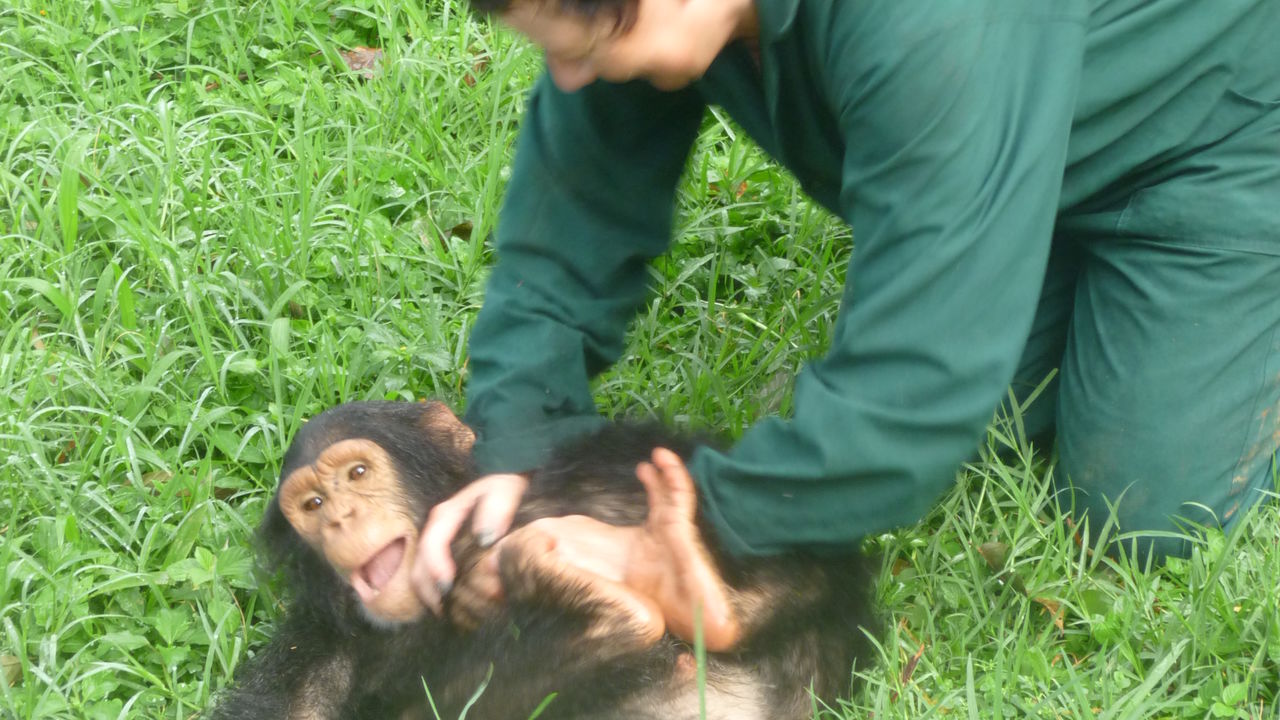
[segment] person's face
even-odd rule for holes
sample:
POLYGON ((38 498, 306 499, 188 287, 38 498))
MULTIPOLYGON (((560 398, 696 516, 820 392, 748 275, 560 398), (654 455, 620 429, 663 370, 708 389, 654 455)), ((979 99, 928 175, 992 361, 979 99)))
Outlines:
POLYGON ((618 29, 613 17, 605 15, 591 19, 559 9, 555 0, 516 0, 508 10, 500 15, 502 21, 543 48, 549 73, 557 86, 565 92, 575 91, 598 79, 614 82, 643 78, 662 90, 680 89, 702 76, 716 55, 739 29, 739 17, 732 11, 741 10, 742 4, 731 0, 637 0, 634 23, 625 30, 618 29))

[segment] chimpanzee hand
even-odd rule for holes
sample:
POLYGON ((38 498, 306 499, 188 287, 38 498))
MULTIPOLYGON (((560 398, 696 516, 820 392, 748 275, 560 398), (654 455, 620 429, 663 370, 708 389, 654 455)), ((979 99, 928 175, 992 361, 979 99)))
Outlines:
POLYGON ((482 546, 490 546, 507 533, 528 484, 526 476, 515 474, 495 474, 482 477, 463 488, 449 499, 434 506, 420 535, 418 549, 411 572, 411 583, 422 602, 438 615, 442 612, 442 597, 450 591, 457 573, 451 550, 451 544, 468 517, 472 518, 472 531, 482 546))
POLYGON ((501 576, 499 566, 499 546, 488 549, 470 568, 464 568, 456 578, 443 604, 443 611, 451 623, 467 630, 474 630, 484 621, 500 613, 504 602, 504 581, 501 576))

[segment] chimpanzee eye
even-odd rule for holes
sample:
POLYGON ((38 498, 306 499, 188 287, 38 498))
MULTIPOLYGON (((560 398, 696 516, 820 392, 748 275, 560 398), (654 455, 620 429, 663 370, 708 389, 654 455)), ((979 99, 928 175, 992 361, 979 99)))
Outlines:
POLYGON ((351 468, 348 475, 350 480, 354 481, 359 479, 366 473, 367 469, 365 465, 361 464, 358 464, 351 468))
POLYGON ((312 496, 305 500, 302 505, 302 509, 306 512, 311 512, 320 508, 323 504, 322 498, 318 496, 312 496))

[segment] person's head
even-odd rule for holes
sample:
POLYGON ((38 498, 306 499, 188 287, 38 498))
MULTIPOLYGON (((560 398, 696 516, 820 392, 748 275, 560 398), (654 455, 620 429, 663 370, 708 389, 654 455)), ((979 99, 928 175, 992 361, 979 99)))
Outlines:
POLYGON ((754 0, 472 0, 473 7, 502 21, 543 48, 551 78, 563 91, 574 91, 598 79, 617 82, 643 78, 661 89, 678 89, 699 78, 730 39, 755 33, 754 0))

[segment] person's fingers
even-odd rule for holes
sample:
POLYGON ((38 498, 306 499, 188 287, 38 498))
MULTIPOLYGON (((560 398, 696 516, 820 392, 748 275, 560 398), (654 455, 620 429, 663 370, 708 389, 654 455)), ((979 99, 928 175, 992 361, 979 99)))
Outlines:
POLYGON ((648 509, 646 523, 652 523, 656 522, 667 513, 667 507, 669 503, 665 489, 662 484, 661 474, 656 466, 647 461, 638 463, 636 470, 636 476, 645 489, 648 509))
POLYGON ((413 588, 423 603, 438 615, 442 612, 443 597, 451 591, 457 570, 452 555, 452 543, 469 517, 475 516, 472 526, 482 547, 492 545, 509 529, 527 484, 525 476, 514 474, 496 474, 480 478, 458 492, 454 496, 432 508, 419 538, 418 547, 410 577, 413 588))
MULTIPOLYGON (((652 453, 652 462, 639 464, 636 474, 646 489, 650 513, 645 526, 647 541, 645 545, 649 560, 642 564, 663 568, 652 580, 642 581, 645 587, 654 587, 655 597, 665 616, 668 630, 690 642, 700 627, 707 649, 724 652, 735 646, 740 637, 740 631, 727 590, 701 538, 696 525, 697 488, 680 458, 669 450, 658 448, 652 453)), ((631 572, 644 572, 642 565, 632 565, 631 572)))
MULTIPOLYGON (((610 526, 582 516, 569 516, 521 528, 504 539, 498 548, 503 587, 510 598, 543 601, 562 593, 564 587, 574 588, 573 595, 564 598, 567 605, 579 609, 589 609, 591 617, 584 634, 588 637, 608 638, 618 647, 649 647, 660 639, 665 628, 663 615, 656 601, 620 583, 621 569, 608 563, 585 562, 579 546, 591 538, 590 546, 598 550, 622 539, 625 534, 635 532, 635 528, 625 529, 618 533, 610 526)), ((606 556, 625 557, 627 552, 606 552, 606 556)))
POLYGON ((456 569, 450 548, 453 539, 472 511, 477 498, 469 486, 450 499, 438 504, 429 512, 427 522, 422 531, 410 577, 413 588, 423 603, 437 615, 441 614, 442 598, 451 588, 456 569))
POLYGON ((646 525, 661 533, 680 532, 693 527, 696 510, 696 491, 692 480, 679 457, 670 451, 662 448, 656 448, 653 453, 651 462, 641 462, 636 469, 637 477, 645 487, 648 506, 646 525))
POLYGON ((555 551, 559 543, 558 534, 555 529, 557 522, 563 521, 563 518, 542 518, 525 526, 505 537, 493 554, 499 557, 497 568, 501 568, 504 561, 509 569, 514 558, 520 557, 532 562, 555 551))
POLYGON ((638 528, 617 527, 580 514, 558 517, 541 518, 513 532, 501 541, 503 545, 509 547, 520 546, 519 556, 532 557, 553 552, 560 562, 590 573, 620 582, 625 573, 630 547, 638 528))
POLYGON ((489 547, 504 536, 509 530, 528 484, 525 476, 514 474, 489 475, 484 479, 488 484, 487 491, 481 496, 475 506, 471 526, 479 544, 483 547, 489 547))
POLYGON ((659 480, 665 492, 667 504, 678 513, 679 518, 693 521, 696 510, 696 486, 686 467, 678 455, 668 449, 659 447, 652 452, 652 462, 659 472, 659 480))

